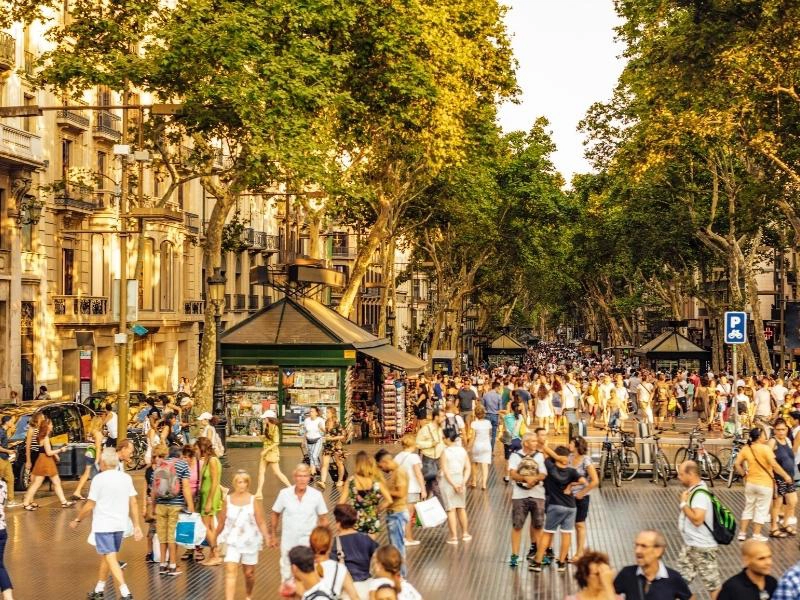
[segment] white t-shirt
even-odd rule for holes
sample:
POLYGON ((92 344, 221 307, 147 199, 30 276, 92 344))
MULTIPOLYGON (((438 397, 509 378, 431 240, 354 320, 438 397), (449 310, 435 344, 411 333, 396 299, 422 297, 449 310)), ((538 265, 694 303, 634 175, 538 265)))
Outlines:
POLYGON ((118 418, 116 412, 111 412, 108 420, 105 425, 108 433, 108 437, 112 439, 117 439, 118 435, 118 418))
MULTIPOLYGON (((517 481, 512 481, 512 499, 539 498, 544 500, 545 496, 544 484, 540 482, 530 489, 525 489, 517 485, 517 481)), ((522 462, 522 457, 518 452, 514 452, 509 456, 508 466, 510 471, 517 470, 522 462)), ((539 474, 546 475, 547 471, 544 465, 544 455, 540 452, 536 452, 534 459, 539 465, 539 474)))
POLYGON ((755 414, 758 416, 770 416, 772 413, 771 401, 772 403, 771 395, 768 389, 762 387, 757 390, 754 395, 754 400, 756 407, 755 414))
POLYGON ((92 518, 92 532, 124 532, 128 526, 130 498, 137 495, 131 476, 124 472, 116 470, 103 470, 91 480, 88 499, 95 502, 92 518))
POLYGON ((414 465, 421 465, 422 463, 420 456, 416 453, 404 451, 399 453, 395 457, 395 461, 406 473, 408 477, 408 494, 416 494, 421 493, 421 488, 414 472, 414 465))
MULTIPOLYGON (((696 527, 688 518, 682 509, 680 514, 678 526, 683 538, 685 545, 700 548, 714 548, 718 546, 709 528, 713 529, 713 507, 711 499, 707 493, 701 492, 695 492, 692 498, 690 491, 690 508, 700 508, 705 510, 705 524, 701 524, 696 527)), ((698 488, 707 489, 706 484, 701 482, 693 490, 698 488)))
POLYGON ((775 400, 778 405, 782 404, 785 400, 785 398, 789 390, 782 385, 776 385, 771 388, 771 393, 775 400))
POLYGON ((561 393, 563 402, 563 408, 568 410, 571 409, 575 409, 577 405, 577 399, 579 396, 579 392, 575 384, 569 382, 564 385, 561 393))
POLYGON ((322 431, 324 427, 325 421, 320 417, 313 419, 307 418, 303 420, 303 425, 305 432, 306 439, 311 440, 315 440, 323 436, 322 431))
POLYGON ((341 596, 343 585, 348 572, 347 568, 344 564, 340 564, 334 560, 329 559, 319 563, 323 570, 323 575, 317 589, 334 592, 334 596, 341 596))
POLYGON ((291 486, 280 491, 271 510, 282 515, 281 550, 288 550, 297 545, 308 545, 310 534, 317 525, 319 516, 327 514, 328 510, 322 493, 308 486, 300 500, 295 492, 295 486, 291 486))
MULTIPOLYGON (((409 583, 404 578, 401 582, 401 590, 397 595, 398 600, 422 600, 421 594, 409 583)), ((393 586, 394 582, 386 578, 375 578, 369 580, 369 584, 368 588, 370 592, 376 591, 383 585, 387 584, 393 586)))

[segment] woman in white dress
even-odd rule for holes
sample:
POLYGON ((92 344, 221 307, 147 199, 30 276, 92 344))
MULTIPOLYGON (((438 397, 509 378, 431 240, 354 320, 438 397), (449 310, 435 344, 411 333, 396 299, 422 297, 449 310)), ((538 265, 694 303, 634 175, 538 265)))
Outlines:
POLYGON ((321 467, 321 454, 324 442, 325 426, 325 422, 321 417, 317 408, 313 406, 309 408, 308 413, 302 424, 303 436, 307 447, 312 477, 320 471, 321 467))
POLYGON ((546 384, 541 384, 536 393, 536 416, 538 423, 538 427, 543 428, 548 432, 550 423, 554 414, 551 398, 551 393, 546 384))
POLYGON ((492 425, 485 417, 485 410, 483 406, 479 404, 474 409, 475 418, 470 425, 470 440, 471 446, 470 450, 472 461, 472 473, 470 481, 470 487, 475 488, 478 471, 480 470, 481 474, 481 489, 486 491, 488 476, 488 466, 492 462, 491 435, 492 425))
POLYGON ((466 511, 466 483, 470 476, 471 468, 469 457, 463 446, 457 445, 457 432, 449 431, 444 437, 445 448, 440 458, 440 488, 444 501, 451 538, 446 543, 451 544, 458 544, 458 523, 460 522, 462 533, 462 541, 467 542, 473 538, 468 532, 468 521, 466 511))

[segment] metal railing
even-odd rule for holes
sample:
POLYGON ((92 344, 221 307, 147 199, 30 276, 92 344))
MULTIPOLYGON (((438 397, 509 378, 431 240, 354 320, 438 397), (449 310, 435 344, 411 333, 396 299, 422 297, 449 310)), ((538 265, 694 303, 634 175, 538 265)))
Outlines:
POLYGON ((184 225, 187 230, 192 233, 199 233, 199 216, 195 214, 184 212, 184 225))
POLYGON ((191 315, 203 315, 205 312, 205 300, 185 300, 184 303, 184 314, 191 315))
POLYGON ((53 296, 54 312, 56 316, 102 316, 108 314, 108 297, 64 295, 53 296))
POLYGON ((272 297, 268 295, 264 295, 262 298, 262 308, 266 308, 272 304, 272 297))
POLYGON ((117 141, 121 139, 121 132, 120 130, 121 118, 115 114, 108 111, 99 111, 95 117, 95 125, 93 129, 93 134, 117 141))
POLYGON ((76 210, 88 212, 96 210, 100 207, 98 203, 98 198, 93 198, 94 190, 88 186, 77 183, 69 182, 63 184, 63 189, 59 190, 53 199, 56 209, 72 210, 76 210))
POLYGON ((16 63, 16 41, 14 37, 9 34, 4 32, 0 32, 0 69, 5 70, 9 70, 13 69, 16 63))
POLYGON ((258 310, 259 306, 259 296, 252 294, 248 296, 248 310, 258 310))
POLYGON ((332 249, 332 258, 343 258, 348 259, 357 257, 357 252, 355 248, 348 247, 334 246, 332 249))
POLYGON ((235 303, 234 310, 245 310, 247 303, 247 296, 244 294, 235 294, 235 303))
MULTIPOLYGON (((86 116, 82 110, 76 109, 66 109, 57 110, 56 117, 58 123, 75 126, 82 129, 88 129, 90 125, 90 119, 86 116)), ((79 104, 84 104, 83 102, 79 102, 79 104)))
POLYGON ((231 310, 232 303, 232 299, 231 294, 225 294, 225 310, 227 311, 231 310))
POLYGON ((33 52, 25 51, 24 54, 24 72, 26 76, 30 78, 33 77, 35 68, 36 56, 33 52))

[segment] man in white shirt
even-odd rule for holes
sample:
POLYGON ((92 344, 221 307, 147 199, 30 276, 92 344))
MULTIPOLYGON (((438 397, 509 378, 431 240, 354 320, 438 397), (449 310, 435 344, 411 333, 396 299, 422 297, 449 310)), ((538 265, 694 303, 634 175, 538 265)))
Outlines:
MULTIPOLYGON (((311 476, 310 468, 303 463, 294 468, 293 477, 296 485, 281 490, 272 506, 271 523, 271 532, 277 532, 279 522, 282 517, 282 528, 280 544, 280 567, 282 582, 282 592, 295 588, 291 582, 292 571, 289 559, 289 551, 296 546, 308 546, 311 531, 317 526, 328 526, 328 510, 322 494, 316 489, 309 487, 311 476)), ((277 545, 274 534, 273 545, 277 545)))
POLYGON ((778 378, 775 384, 770 391, 773 398, 778 408, 785 402, 785 398, 789 391, 785 386, 783 378, 778 378))
POLYGON ((684 543, 677 562, 678 570, 687 582, 691 583, 695 576, 699 576, 711 598, 715 598, 721 586, 721 581, 717 558, 718 545, 712 534, 713 526, 713 507, 710 494, 700 476, 698 465, 693 461, 685 461, 678 466, 677 474, 678 478, 686 489, 681 497, 678 525, 684 543))
POLYGON ((92 512, 92 525, 91 529, 97 553, 102 556, 100 563, 96 587, 88 596, 89 600, 101 600, 104 596, 106 581, 110 571, 119 586, 121 600, 132 600, 133 596, 127 586, 117 557, 125 531, 129 529, 129 520, 134 523, 133 533, 136 542, 143 538, 139 522, 139 512, 136 497, 137 493, 130 475, 118 469, 119 461, 115 448, 105 448, 100 458, 101 472, 92 479, 87 500, 75 519, 70 522, 70 527, 74 529, 88 513, 92 512))
MULTIPOLYGON (((541 482, 545 479, 547 472, 544 463, 544 456, 540 450, 537 438, 537 433, 527 432, 522 438, 522 450, 511 454, 508 462, 510 478, 513 482, 512 493, 512 529, 511 540, 512 552, 509 565, 514 569, 519 563, 519 555, 521 543, 522 530, 529 514, 531 518, 530 525, 530 536, 531 546, 527 557, 536 556, 537 543, 541 536, 544 525, 545 511, 545 490, 541 482), (530 473, 528 468, 522 469, 521 467, 529 467, 532 459, 537 466, 537 473, 530 473)), ((546 434, 541 430, 542 439, 546 439, 546 434)))
POLYGON ((105 444, 108 447, 115 448, 116 446, 118 434, 118 419, 117 415, 114 411, 111 403, 106 403, 105 427, 107 432, 107 436, 105 444))
POLYGON ((773 412, 772 402, 773 402, 772 396, 767 386, 768 382, 766 376, 759 381, 759 386, 754 395, 755 413, 755 419, 762 422, 764 424, 768 424, 769 421, 773 412))

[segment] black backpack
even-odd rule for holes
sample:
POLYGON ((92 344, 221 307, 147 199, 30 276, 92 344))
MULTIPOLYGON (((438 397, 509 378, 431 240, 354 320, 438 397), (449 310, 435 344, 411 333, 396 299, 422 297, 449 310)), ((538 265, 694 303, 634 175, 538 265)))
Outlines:
POLYGON ((445 438, 450 438, 454 433, 456 437, 460 437, 460 432, 455 414, 453 417, 446 417, 446 421, 443 430, 443 434, 445 438))

